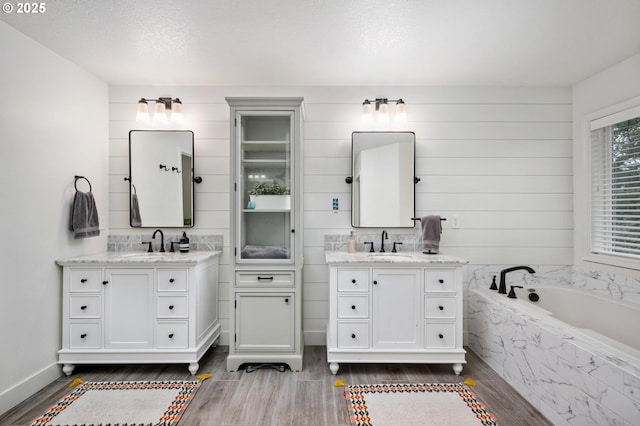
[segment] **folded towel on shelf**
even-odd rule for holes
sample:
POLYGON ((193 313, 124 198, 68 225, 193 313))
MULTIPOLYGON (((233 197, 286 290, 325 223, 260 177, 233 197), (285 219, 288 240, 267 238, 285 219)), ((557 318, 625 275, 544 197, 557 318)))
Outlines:
POLYGON ((273 246, 267 246, 247 245, 242 249, 241 256, 242 259, 289 259, 290 257, 289 249, 287 247, 273 246))
POLYGON ((441 219, 439 215, 431 215, 427 216, 421 217, 421 223, 423 244, 423 248, 431 253, 438 253, 439 247, 440 237, 442 230, 441 219))
POLYGON ((137 194, 134 193, 131 198, 131 202, 130 225, 133 227, 141 227, 142 223, 140 212, 138 199, 137 194))
POLYGON ((97 236, 100 234, 98 213, 92 192, 83 193, 85 192, 76 191, 71 209, 70 222, 70 229, 74 234, 74 238, 78 239, 97 236))

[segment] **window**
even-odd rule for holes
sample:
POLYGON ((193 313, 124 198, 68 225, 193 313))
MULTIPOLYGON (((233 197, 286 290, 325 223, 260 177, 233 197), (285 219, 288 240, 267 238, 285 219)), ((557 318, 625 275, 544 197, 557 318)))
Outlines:
POLYGON ((624 111, 591 121, 591 253, 640 259, 640 106, 632 109, 624 111))

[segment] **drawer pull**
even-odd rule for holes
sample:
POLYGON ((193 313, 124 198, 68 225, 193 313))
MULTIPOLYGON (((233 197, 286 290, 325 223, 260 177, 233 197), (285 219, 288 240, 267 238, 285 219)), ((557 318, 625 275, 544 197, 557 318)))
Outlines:
POLYGON ((437 281, 441 284, 444 284, 444 279, 440 279, 437 281))
POLYGON ((375 285, 379 284, 378 283, 377 280, 374 280, 373 283, 375 285))
POLYGON ((352 310, 355 310, 356 308, 355 304, 354 306, 353 304, 351 307, 352 310))
POLYGON ((170 278, 169 281, 171 283, 172 283, 176 280, 174 278, 170 278))
POLYGON ((444 338, 443 334, 440 334, 438 335, 440 339, 443 339, 444 338))
POLYGON ((81 334, 80 337, 81 339, 85 339, 87 336, 87 334, 85 333, 81 334))
POLYGON ((356 338, 356 334, 352 334, 351 336, 353 340, 354 339, 356 338))
POLYGON ((285 303, 287 303, 289 302, 289 298, 285 298, 284 302, 285 300, 285 303))
POLYGON ((169 307, 169 310, 173 310, 174 309, 174 305, 169 305, 168 309, 169 307))
POLYGON ((440 305, 438 308, 439 308, 439 310, 443 311, 444 309, 444 307, 440 305))
POLYGON ((88 280, 85 278, 83 278, 79 281, 82 283, 86 283, 88 280))
POLYGON ((351 281, 354 285, 356 283, 356 279, 352 279, 351 281))
POLYGON ((274 277, 273 276, 267 277, 258 276, 257 279, 259 281, 273 281, 274 279, 274 277))
POLYGON ((168 336, 169 339, 173 339, 174 335, 174 333, 170 333, 168 336))
POLYGON ((79 308, 82 310, 86 310, 87 309, 87 305, 83 305, 79 308))

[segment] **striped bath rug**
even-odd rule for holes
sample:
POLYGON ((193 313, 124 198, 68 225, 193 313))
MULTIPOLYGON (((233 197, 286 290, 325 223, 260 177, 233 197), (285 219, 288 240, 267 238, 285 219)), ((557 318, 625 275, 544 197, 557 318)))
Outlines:
POLYGON ((85 382, 79 385, 75 389, 33 422, 30 426, 52 426, 81 425, 104 426, 108 425, 133 426, 176 426, 201 384, 201 381, 174 381, 85 382))
POLYGON ((423 426, 427 425, 440 426, 478 425, 493 426, 497 424, 493 415, 486 410, 483 404, 478 401, 467 385, 452 383, 432 383, 430 384, 393 384, 349 385, 345 387, 345 394, 352 426, 423 426))

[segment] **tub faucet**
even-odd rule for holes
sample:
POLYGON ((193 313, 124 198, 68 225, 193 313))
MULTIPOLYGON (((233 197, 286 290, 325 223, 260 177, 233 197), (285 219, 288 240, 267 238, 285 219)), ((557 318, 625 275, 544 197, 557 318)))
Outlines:
POLYGON ((160 252, 165 252, 164 243, 164 235, 162 230, 160 229, 158 229, 154 231, 152 238, 155 239, 157 233, 159 232, 161 237, 160 250, 160 252))
POLYGON ((385 252, 384 244, 384 240, 389 238, 386 230, 384 230, 382 231, 381 240, 381 245, 380 252, 383 253, 385 252))
POLYGON ((535 270, 527 266, 514 266, 516 267, 507 268, 501 271, 500 272, 500 277, 498 293, 503 294, 507 294, 506 287, 506 274, 513 271, 520 270, 525 270, 530 273, 535 273, 535 270))

